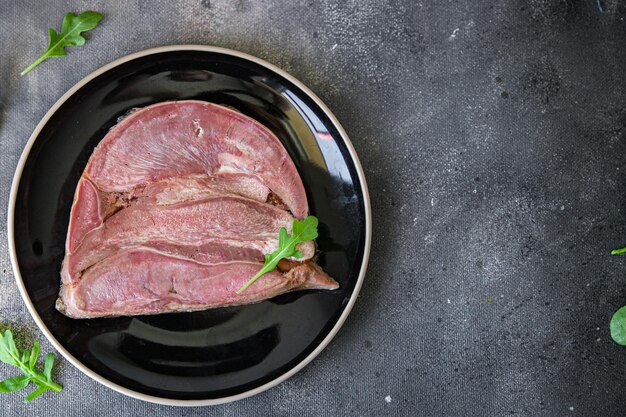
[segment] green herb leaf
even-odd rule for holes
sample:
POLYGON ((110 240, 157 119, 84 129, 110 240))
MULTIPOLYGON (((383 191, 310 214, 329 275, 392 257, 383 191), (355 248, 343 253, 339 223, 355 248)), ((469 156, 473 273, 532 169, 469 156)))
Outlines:
POLYGON ((290 236, 284 226, 279 230, 278 249, 270 254, 264 254, 265 262, 260 271, 249 280, 249 281, 236 291, 237 294, 241 294, 244 291, 261 276, 275 269, 280 260, 291 257, 302 258, 302 253, 294 248, 297 244, 309 241, 317 238, 318 234, 317 228, 318 224, 318 219, 314 216, 308 216, 303 220, 294 220, 292 227, 292 233, 290 236))
POLYGON ((30 394, 24 399, 24 403, 27 403, 31 401, 44 393, 49 389, 44 386, 39 386, 37 389, 30 394))
POLYGON ((626 247, 623 248, 619 249, 618 249, 611 251, 611 255, 622 255, 626 253, 626 247))
POLYGON ((17 376, 0 381, 0 392, 12 392, 17 391, 26 387, 30 381, 30 378, 27 376, 17 376))
POLYGON ((5 363, 16 366, 18 366, 19 358, 19 353, 14 343, 12 334, 10 330, 6 330, 4 334, 0 338, 0 360, 5 363))
POLYGON ((33 371, 35 366, 40 352, 39 345, 38 341, 34 341, 33 348, 33 349, 30 355, 29 366, 29 367, 33 371))
POLYGON ((3 334, 0 332, 0 361, 7 364, 17 367, 24 374, 0 382, 0 392, 11 392, 19 390, 26 387, 30 381, 37 385, 38 389, 26 397, 25 402, 28 402, 49 390, 56 392, 62 391, 62 386, 52 381, 51 376, 51 372, 54 359, 54 355, 50 353, 46 355, 43 373, 36 370, 36 364, 40 351, 38 341, 34 342, 32 351, 26 350, 20 355, 19 351, 14 341, 13 336, 10 330, 6 330, 3 334))
POLYGON ((29 350, 25 350, 22 354, 21 362, 26 364, 29 363, 30 357, 30 352, 29 350))
POLYGON ((48 381, 51 381, 51 372, 53 367, 54 361, 54 356, 52 353, 48 353, 45 358, 43 375, 44 374, 48 381))
POLYGON ((87 41, 81 34, 81 33, 95 28, 102 18, 102 14, 91 11, 87 11, 77 15, 70 13, 66 14, 63 20, 61 32, 57 33, 54 29, 49 28, 49 42, 47 50, 29 66, 20 73, 24 75, 48 58, 65 56, 66 52, 64 48, 68 46, 81 46, 87 41))
POLYGON ((615 312, 610 322, 610 331, 612 339, 618 344, 626 347, 626 306, 623 306, 615 312))

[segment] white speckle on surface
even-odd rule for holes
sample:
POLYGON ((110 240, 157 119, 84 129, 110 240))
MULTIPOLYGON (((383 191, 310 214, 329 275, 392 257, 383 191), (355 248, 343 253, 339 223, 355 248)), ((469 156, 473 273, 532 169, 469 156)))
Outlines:
POLYGON ((596 341, 596 342, 600 342, 601 340, 601 338, 597 338, 596 341))
POLYGON ((390 395, 388 395, 385 397, 385 401, 388 403, 389 403, 393 400, 392 399, 390 395))
POLYGON ((563 205, 562 206, 561 204, 560 209, 562 212, 565 208, 565 206, 563 205))
POLYGON ((331 48, 331 50, 335 50, 337 48, 338 44, 334 44, 331 48))
POLYGON ((450 304, 451 302, 451 300, 449 299, 447 299, 447 303, 450 304))
POLYGON ((600 329, 600 327, 598 327, 597 326, 596 331, 599 331, 600 329))
POLYGON ((434 206, 434 198, 431 198, 431 206, 434 206))
POLYGON ((475 195, 477 193, 477 189, 474 189, 473 192, 475 195))
MULTIPOLYGON (((456 38, 460 30, 460 28, 457 28, 453 30, 452 34, 448 37, 448 41, 454 41, 456 38)), ((475 26, 475 22, 472 20, 470 20, 465 26, 464 28, 466 31, 474 27, 475 26)))
POLYGON ((435 240, 435 236, 432 234, 428 234, 424 237, 424 241, 429 244, 434 243, 435 240))
POLYGON ((569 409, 569 411, 574 411, 574 408, 575 407, 571 406, 567 409, 569 409))

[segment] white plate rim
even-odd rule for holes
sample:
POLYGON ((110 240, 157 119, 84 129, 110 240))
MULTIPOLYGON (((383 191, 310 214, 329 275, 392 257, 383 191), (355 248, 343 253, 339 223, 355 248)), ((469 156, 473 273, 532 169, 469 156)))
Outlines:
POLYGON ((316 94, 298 80, 283 70, 263 60, 243 52, 215 46, 211 46, 187 44, 188 45, 173 45, 151 48, 127 55, 101 67, 85 77, 77 83, 58 99, 37 125, 26 144, 17 165, 10 192, 7 217, 8 246, 11 264, 20 293, 32 317, 41 331, 54 347, 68 361, 85 374, 100 383, 120 393, 143 401, 172 406, 205 406, 222 404, 246 398, 258 394, 279 384, 291 377, 311 362, 330 343, 344 323, 352 309, 362 286, 368 265, 372 233, 370 200, 364 172, 355 150, 345 131, 335 116, 316 94), (94 372, 68 352, 50 332, 37 312, 27 293, 18 265, 14 237, 14 212, 18 189, 25 164, 34 143, 47 122, 65 102, 69 98, 92 79, 126 62, 149 55, 176 51, 198 51, 218 53, 241 58, 258 64, 280 75, 298 87, 318 105, 336 128, 348 149, 351 158, 355 166, 362 190, 365 210, 365 241, 363 258, 358 278, 351 296, 341 315, 329 333, 313 351, 287 372, 262 385, 247 391, 234 395, 211 399, 191 400, 170 399, 144 394, 119 385, 94 372))

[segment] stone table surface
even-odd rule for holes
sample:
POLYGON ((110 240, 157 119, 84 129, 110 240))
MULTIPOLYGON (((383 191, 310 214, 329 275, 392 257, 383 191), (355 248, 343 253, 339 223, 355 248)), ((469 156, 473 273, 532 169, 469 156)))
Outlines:
MULTIPOLYGON (((609 256, 609 250, 626 244, 626 4, 618 0, 383 1, 115 0, 72 1, 4 0, 0 4, 0 188, 1 225, 4 231, 10 184, 20 154, 34 127, 54 102, 77 81, 111 60, 149 47, 190 43, 222 46, 250 53, 281 67, 305 83, 325 101, 345 127, 361 159, 369 183, 374 222, 372 254, 364 288, 348 321, 327 349, 305 369, 286 382, 255 397, 222 406, 198 408, 174 408, 141 402, 104 388, 61 359, 58 378, 66 390, 24 406, 21 394, 0 394, 1 416, 345 416, 571 416, 622 416, 626 402, 626 349, 612 343, 607 326, 613 312, 626 302, 626 259, 609 256), (47 61, 25 77, 18 73, 45 48, 47 27, 58 28, 66 11, 100 10, 105 16, 84 47, 70 49, 67 57, 47 61)), ((10 326, 24 337, 44 339, 20 298, 11 269, 5 237, 0 243, 0 326, 10 326)), ((0 379, 14 374, 10 367, 0 367, 0 379)))

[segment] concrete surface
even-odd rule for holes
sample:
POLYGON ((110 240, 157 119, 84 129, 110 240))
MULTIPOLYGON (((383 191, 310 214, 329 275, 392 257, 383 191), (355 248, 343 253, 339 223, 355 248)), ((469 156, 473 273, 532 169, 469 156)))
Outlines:
MULTIPOLYGON (((351 137, 366 172, 373 201, 374 239, 368 277, 353 313, 332 345, 302 372, 281 385, 258 396, 229 405, 195 409, 169 408, 129 399, 92 381, 63 360, 57 377, 66 390, 23 406, 21 394, 0 394, 1 416, 258 416, 505 416, 623 416, 626 402, 626 350, 611 342, 607 325, 612 313, 626 302, 626 259, 609 256, 610 249, 626 245, 626 5, 618 0, 428 1, 216 1, 63 1, 7 0, 0 2, 0 146, 1 225, 4 230, 10 182, 19 156, 33 128, 51 105, 77 81, 100 66, 129 53, 166 44, 195 43, 230 47, 261 57, 293 74, 316 92, 336 114, 351 137), (100 10, 105 16, 84 47, 70 49, 67 57, 48 61, 23 78, 18 73, 45 49, 47 27, 58 28, 66 11, 100 10)), ((0 326, 13 326, 21 337, 42 338, 18 295, 4 238, 0 244, 0 326)), ((14 374, 12 369, 1 366, 0 379, 14 374)))

